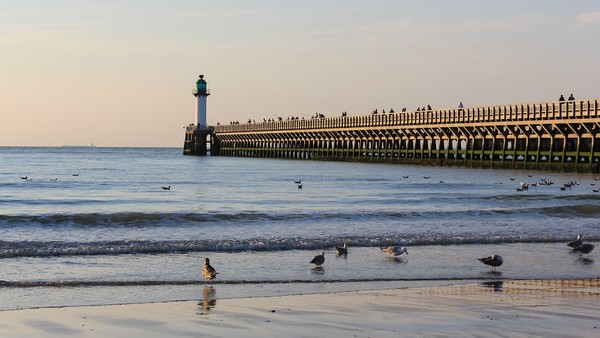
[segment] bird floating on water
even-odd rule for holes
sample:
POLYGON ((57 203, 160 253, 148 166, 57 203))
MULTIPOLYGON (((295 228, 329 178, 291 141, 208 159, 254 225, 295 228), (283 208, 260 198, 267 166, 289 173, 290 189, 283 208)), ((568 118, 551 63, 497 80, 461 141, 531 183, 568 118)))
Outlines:
POLYGON ((294 180, 294 183, 299 184, 301 184, 301 180, 294 180))
POLYGON ((217 273, 215 269, 211 266, 209 262, 209 258, 204 258, 204 262, 202 270, 202 275, 206 281, 211 281, 211 284, 213 279, 216 278, 217 273))
POLYGON ((27 180, 29 178, 26 176, 21 176, 20 178, 24 180, 27 180))
POLYGON ((588 243, 584 243, 582 244, 576 248, 575 249, 578 253, 587 255, 586 256, 586 260, 588 258, 588 254, 592 251, 593 251, 595 246, 592 244, 588 243))
POLYGON ((573 250, 577 250, 577 248, 583 244, 582 237, 582 235, 578 233, 576 239, 568 243, 567 246, 571 247, 573 250))
POLYGON ((335 248, 337 255, 344 255, 344 256, 348 254, 347 245, 347 244, 348 243, 344 242, 342 247, 336 246, 335 248))
POLYGON ((384 252, 393 257, 396 257, 404 253, 406 253, 407 256, 408 254, 407 249, 404 247, 394 246, 390 246, 388 247, 381 247, 380 249, 384 252))
POLYGON ((503 263, 503 259, 500 255, 494 254, 491 256, 482 258, 478 258, 478 260, 482 262, 484 264, 491 266, 492 271, 495 272, 497 267, 502 265, 503 263))
POLYGON ((171 186, 170 185, 168 186, 162 186, 161 188, 164 190, 170 190, 171 186))
POLYGON ((302 183, 298 183, 297 187, 298 189, 302 189, 303 185, 302 187, 302 183))
POLYGON ((323 251, 320 255, 316 255, 311 261, 310 263, 313 264, 315 264, 316 267, 320 267, 324 264, 325 260, 324 252, 323 251))

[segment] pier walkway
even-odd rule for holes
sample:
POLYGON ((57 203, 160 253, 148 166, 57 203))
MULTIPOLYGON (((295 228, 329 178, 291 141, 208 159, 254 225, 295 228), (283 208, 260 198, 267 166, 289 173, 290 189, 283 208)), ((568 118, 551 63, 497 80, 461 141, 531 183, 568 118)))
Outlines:
MULTIPOLYGON (((600 163, 600 114, 599 99, 579 100, 434 110, 374 114, 355 116, 327 117, 213 126, 207 132, 210 136, 209 147, 211 155, 249 157, 400 163, 443 165, 462 165, 480 167, 519 168, 554 170, 598 171, 600 163)), ((192 125, 186 128, 184 153, 195 154, 191 149, 198 139, 192 136, 197 132, 192 125)))

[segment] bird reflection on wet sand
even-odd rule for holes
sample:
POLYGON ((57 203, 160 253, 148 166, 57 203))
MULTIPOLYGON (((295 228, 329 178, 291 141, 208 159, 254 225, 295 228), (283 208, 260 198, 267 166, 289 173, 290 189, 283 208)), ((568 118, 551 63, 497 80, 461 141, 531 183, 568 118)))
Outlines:
POLYGON ((198 315, 204 315, 208 314, 210 310, 216 306, 216 290, 211 286, 205 286, 202 291, 202 299, 198 303, 199 310, 198 315))
POLYGON ((485 282, 481 283, 484 287, 491 288, 494 292, 498 292, 502 291, 503 281, 487 281, 489 282, 485 282))

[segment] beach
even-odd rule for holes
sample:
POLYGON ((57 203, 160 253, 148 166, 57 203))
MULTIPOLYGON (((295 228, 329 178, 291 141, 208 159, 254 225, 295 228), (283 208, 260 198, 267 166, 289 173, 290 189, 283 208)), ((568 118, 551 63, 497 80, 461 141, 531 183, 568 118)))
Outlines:
POLYGON ((54 336, 101 337, 271 337, 393 337, 403 336, 436 337, 533 337, 596 337, 600 331, 600 279, 562 280, 539 280, 499 281, 435 287, 411 288, 270 297, 227 299, 216 299, 219 285, 202 286, 202 299, 193 301, 81 307, 47 308, 5 311, 0 313, 0 337, 50 337, 54 336))

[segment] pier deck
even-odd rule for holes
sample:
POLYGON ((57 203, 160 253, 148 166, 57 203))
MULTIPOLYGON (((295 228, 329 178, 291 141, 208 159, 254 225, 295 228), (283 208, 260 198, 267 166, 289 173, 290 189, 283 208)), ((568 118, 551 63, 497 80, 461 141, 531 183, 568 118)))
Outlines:
MULTIPOLYGON (((600 116, 598 99, 579 100, 463 108, 333 117, 329 117, 211 126, 210 155, 275 158, 400 163, 442 165, 461 165, 483 167, 589 171, 597 172, 600 165, 600 116)), ((194 135, 194 127, 186 128, 186 135, 194 135)), ((190 146, 186 136, 185 152, 190 146)))

